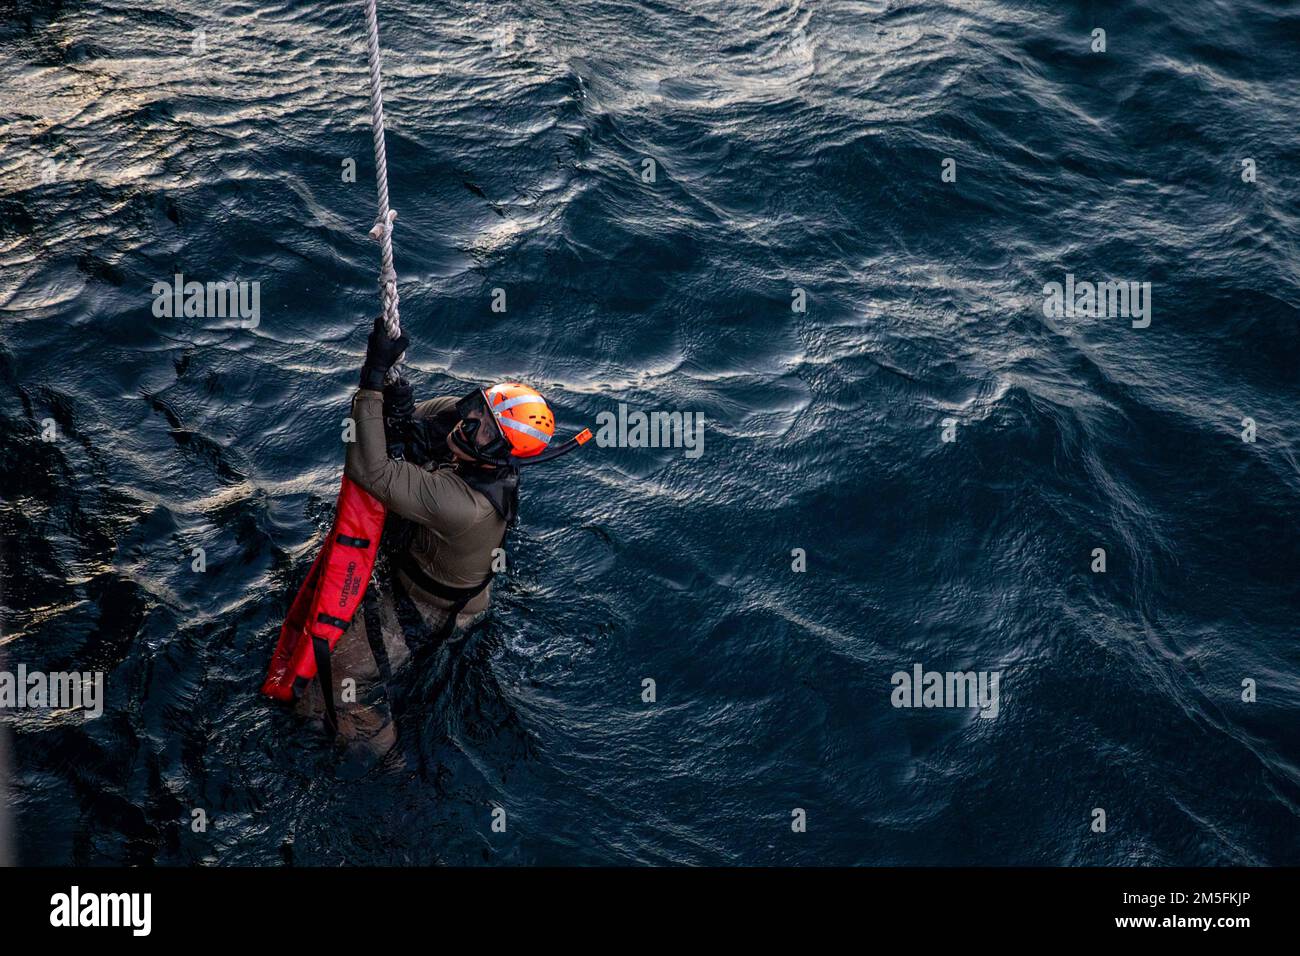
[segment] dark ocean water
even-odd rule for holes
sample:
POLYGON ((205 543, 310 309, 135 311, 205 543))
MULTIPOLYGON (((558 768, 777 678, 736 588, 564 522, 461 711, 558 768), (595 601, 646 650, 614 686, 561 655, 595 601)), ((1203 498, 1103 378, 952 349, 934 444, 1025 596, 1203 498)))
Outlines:
POLYGON ((17 860, 26 863, 1300 864, 1300 437, 1296 412, 1300 374, 1300 4, 1269 2, 926 3, 745 0, 381 3, 396 244, 410 373, 424 397, 510 377, 539 385, 569 432, 618 407, 703 413, 705 450, 596 448, 526 475, 520 526, 489 624, 436 662, 423 715, 402 728, 405 767, 359 773, 314 730, 256 694, 283 614, 327 525, 341 470, 340 430, 377 303, 374 196, 360 3, 0 2, 0 477, 5 667, 107 672, 104 715, 25 713, 10 719, 10 802, 17 860), (151 286, 175 275, 260 282, 261 322, 153 316, 151 286), (1042 288, 1067 276, 1151 283, 1151 322, 1046 319, 1042 288), (924 668, 1001 672, 999 713, 893 707, 891 674, 924 668), (191 571, 192 548, 206 549, 207 573, 191 571))

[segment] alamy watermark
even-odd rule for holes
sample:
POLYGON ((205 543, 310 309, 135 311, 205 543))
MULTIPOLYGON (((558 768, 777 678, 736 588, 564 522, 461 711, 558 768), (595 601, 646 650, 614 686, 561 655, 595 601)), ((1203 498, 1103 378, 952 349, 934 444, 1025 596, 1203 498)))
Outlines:
POLYGON ((1098 282, 1077 281, 1073 273, 1067 273, 1064 283, 1048 282, 1043 287, 1043 316, 1052 319, 1095 318, 1132 318, 1132 328, 1148 328, 1151 323, 1151 283, 1119 280, 1110 280, 1098 282))
POLYGON ((51 910, 49 920, 51 926, 57 928, 91 928, 114 927, 129 928, 134 936, 148 936, 151 931, 151 893, 145 892, 98 893, 81 891, 79 885, 72 885, 68 893, 55 893, 50 900, 51 910))
POLYGON ((194 317, 211 318, 239 317, 243 328, 252 329, 260 324, 260 281, 234 281, 228 280, 204 283, 192 280, 187 282, 182 274, 176 273, 171 283, 164 281, 155 282, 151 290, 154 297, 153 316, 160 318, 194 317))
POLYGON ((90 718, 98 718, 103 712, 104 672, 85 673, 28 671, 26 664, 20 664, 16 672, 0 671, 0 711, 20 709, 84 710, 90 718))
POLYGON ((619 403, 617 412, 605 410, 597 414, 596 419, 598 427, 595 436, 598 447, 659 448, 685 448, 685 458, 699 458, 703 451, 704 414, 699 412, 630 411, 625 403, 619 403))
POLYGON ((914 662, 911 672, 903 671, 895 672, 890 679, 895 688, 891 693, 891 704, 897 708, 978 708, 980 718, 994 719, 999 713, 999 689, 1001 672, 978 671, 954 672, 925 671, 922 664, 914 662))

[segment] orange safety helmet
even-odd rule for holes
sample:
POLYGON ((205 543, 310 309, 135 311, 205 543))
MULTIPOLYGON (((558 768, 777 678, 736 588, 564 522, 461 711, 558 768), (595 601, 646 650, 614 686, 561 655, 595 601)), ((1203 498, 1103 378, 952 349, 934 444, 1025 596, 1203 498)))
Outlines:
POLYGON ((504 382, 492 386, 485 391, 489 406, 511 448, 511 454, 517 458, 529 458, 540 454, 546 450, 555 432, 554 416, 542 395, 531 387, 515 382, 504 382))

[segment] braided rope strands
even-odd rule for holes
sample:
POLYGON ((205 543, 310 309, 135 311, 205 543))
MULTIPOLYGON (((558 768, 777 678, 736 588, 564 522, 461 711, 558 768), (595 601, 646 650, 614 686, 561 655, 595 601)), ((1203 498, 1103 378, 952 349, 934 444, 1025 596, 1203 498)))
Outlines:
MULTIPOLYGON (((384 326, 390 338, 396 338, 401 334, 399 300, 392 245, 393 223, 397 216, 396 211, 389 208, 388 184, 382 91, 381 59, 378 27, 377 0, 366 0, 367 41, 373 140, 375 157, 378 211, 377 219, 369 234, 380 243, 381 257, 379 282, 383 305, 384 326)), ((404 360, 402 355, 389 375, 396 377, 396 367, 404 360)))

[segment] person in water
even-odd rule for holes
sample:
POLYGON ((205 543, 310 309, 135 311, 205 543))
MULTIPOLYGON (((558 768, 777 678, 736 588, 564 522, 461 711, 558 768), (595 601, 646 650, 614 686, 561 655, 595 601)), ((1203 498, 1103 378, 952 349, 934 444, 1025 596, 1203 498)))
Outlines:
MULTIPOLYGON (((358 613, 334 648, 330 673, 339 734, 383 754, 397 741, 392 718, 392 677, 415 655, 471 627, 485 616, 491 601, 491 579, 503 564, 505 535, 518 516, 519 467, 556 458, 588 440, 590 431, 553 446, 555 418, 541 394, 526 385, 507 381, 462 397, 440 397, 415 404, 411 386, 399 378, 386 384, 390 369, 410 344, 407 336, 390 339, 380 318, 375 321, 351 411, 357 432, 346 453, 345 475, 389 509, 383 556, 358 613), (344 680, 354 680, 354 692, 345 693, 344 680)), ((319 679, 299 699, 299 710, 324 719, 326 710, 319 679)))

